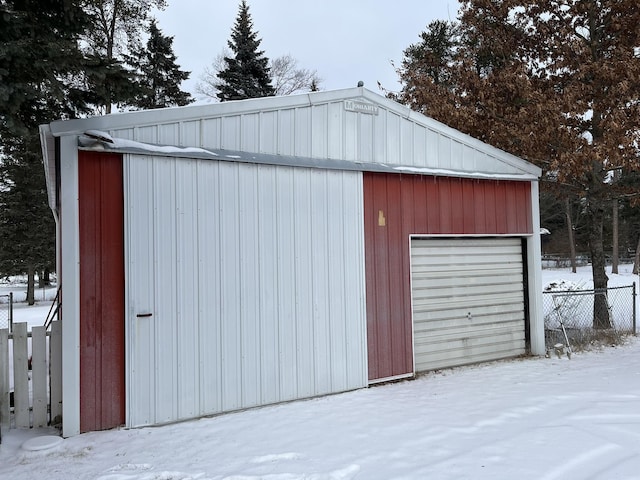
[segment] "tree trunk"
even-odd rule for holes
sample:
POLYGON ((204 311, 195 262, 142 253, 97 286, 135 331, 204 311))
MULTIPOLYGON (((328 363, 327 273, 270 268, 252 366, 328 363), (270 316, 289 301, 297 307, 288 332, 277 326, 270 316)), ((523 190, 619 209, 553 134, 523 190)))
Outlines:
POLYGON ((640 236, 639 236, 637 244, 635 251, 634 260, 633 270, 633 274, 636 275, 640 272, 640 236))
POLYGON ((570 250, 570 259, 573 273, 576 273, 577 267, 574 234, 572 221, 571 214, 571 210, 569 197, 565 197, 565 214, 568 233, 568 238, 570 250))
POLYGON ((595 292, 594 297, 593 324, 593 329, 607 329, 611 328, 611 324, 609 314, 607 294, 607 288, 608 278, 606 274, 606 266, 603 241, 604 207, 603 203, 597 200, 589 199, 587 208, 589 235, 589 245, 591 257, 593 280, 595 292))
POLYGON ((28 266, 27 290, 27 294, 26 299, 28 305, 31 306, 35 304, 35 268, 32 266, 28 266))
POLYGON ((39 289, 43 289, 45 285, 44 282, 44 272, 45 271, 41 270, 39 271, 38 272, 38 287, 39 289))
POLYGON ((619 254, 619 203, 617 199, 613 199, 612 224, 612 274, 618 274, 619 254))

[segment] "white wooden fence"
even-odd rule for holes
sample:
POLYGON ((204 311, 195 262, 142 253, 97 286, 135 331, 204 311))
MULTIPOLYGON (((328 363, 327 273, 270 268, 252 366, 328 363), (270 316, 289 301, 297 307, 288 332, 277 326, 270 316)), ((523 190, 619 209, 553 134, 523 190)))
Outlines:
POLYGON ((44 326, 34 327, 28 332, 27 323, 14 323, 12 333, 7 329, 0 329, 0 430, 5 431, 11 428, 39 428, 60 422, 62 410, 61 371, 61 322, 53 321, 49 332, 44 326), (31 370, 29 370, 29 359, 31 364, 31 370))

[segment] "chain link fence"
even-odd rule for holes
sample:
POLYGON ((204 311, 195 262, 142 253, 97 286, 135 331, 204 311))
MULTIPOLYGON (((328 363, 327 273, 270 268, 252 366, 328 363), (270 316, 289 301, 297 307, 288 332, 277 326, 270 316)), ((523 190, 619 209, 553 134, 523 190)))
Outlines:
POLYGON ((13 292, 5 295, 0 295, 0 329, 9 329, 10 333, 12 331, 13 317, 13 292))
POLYGON ((591 346, 606 344, 619 344, 625 335, 635 334, 637 330, 636 321, 636 286, 634 285, 604 289, 543 291, 543 303, 545 330, 545 342, 548 350, 558 343, 566 344, 565 333, 572 350, 584 350, 591 346), (594 321, 594 304, 607 305, 607 312, 603 310, 599 312, 597 321, 594 321))

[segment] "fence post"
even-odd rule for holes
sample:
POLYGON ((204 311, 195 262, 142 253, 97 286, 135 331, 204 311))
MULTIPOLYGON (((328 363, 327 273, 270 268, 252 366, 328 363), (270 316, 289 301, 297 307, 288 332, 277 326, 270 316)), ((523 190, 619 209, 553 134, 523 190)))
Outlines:
POLYGON ((51 424, 55 426, 62 423, 62 321, 59 319, 51 323, 51 331, 49 351, 50 359, 50 375, 49 379, 50 385, 50 416, 51 424))
POLYGON ((13 332, 13 292, 9 292, 9 311, 8 315, 9 321, 9 332, 13 332))
POLYGON ((10 426, 10 405, 9 372, 9 363, 8 365, 9 355, 8 341, 9 329, 0 329, 0 430, 8 430, 10 426))
POLYGON ((14 418, 16 428, 30 428, 30 404, 28 366, 28 344, 27 323, 16 323, 13 335, 13 343, 14 397, 14 418))
POLYGON ((633 334, 635 337, 636 333, 636 301, 637 297, 636 288, 636 284, 634 281, 633 286, 633 334))
POLYGON ((45 326, 34 326, 32 329, 32 359, 31 363, 32 375, 32 424, 33 428, 38 428, 47 427, 48 421, 47 368, 47 364, 46 360, 47 356, 47 336, 45 326))

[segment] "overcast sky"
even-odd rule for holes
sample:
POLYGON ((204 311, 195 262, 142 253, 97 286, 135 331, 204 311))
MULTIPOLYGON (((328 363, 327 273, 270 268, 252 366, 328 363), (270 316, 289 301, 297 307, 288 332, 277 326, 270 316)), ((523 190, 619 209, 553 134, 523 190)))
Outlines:
MULTIPOLYGON (((432 19, 456 19, 459 3, 455 0, 316 0, 247 0, 255 29, 262 40, 261 48, 269 59, 289 54, 298 60, 300 67, 316 70, 322 81, 321 90, 329 90, 354 87, 361 79, 369 90, 378 91, 377 81, 390 90, 398 90, 397 76, 390 62, 400 63, 403 50, 419 40, 419 35, 432 19)), ((165 35, 174 36, 174 50, 181 68, 191 72, 191 77, 182 88, 195 94, 195 88, 204 70, 225 47, 236 19, 240 0, 169 0, 169 6, 163 11, 155 14, 159 27, 165 35)))

